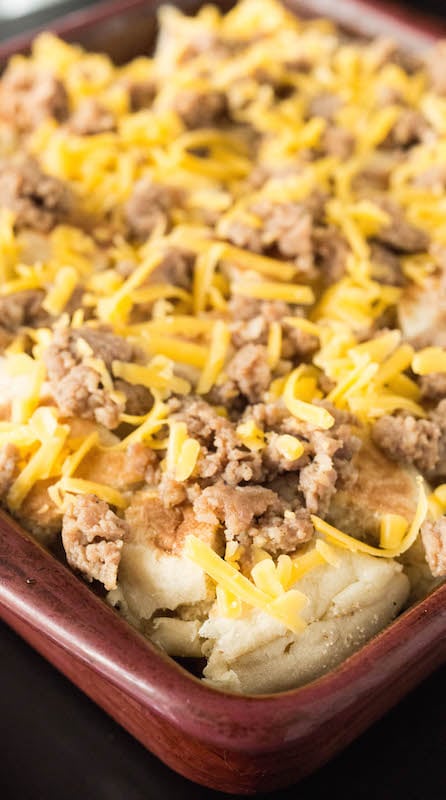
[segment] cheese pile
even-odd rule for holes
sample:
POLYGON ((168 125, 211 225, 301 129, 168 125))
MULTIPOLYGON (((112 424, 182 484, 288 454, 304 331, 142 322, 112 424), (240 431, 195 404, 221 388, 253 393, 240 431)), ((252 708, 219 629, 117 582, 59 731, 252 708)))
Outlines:
MULTIPOLYGON (((376 281, 370 240, 391 218, 374 200, 358 195, 354 181, 368 166, 407 108, 422 111, 433 130, 430 140, 411 149, 407 157, 391 168, 388 195, 440 245, 446 244, 446 207, 444 190, 428 191, 416 186, 416 177, 446 158, 446 101, 427 89, 423 69, 410 72, 383 56, 383 41, 366 44, 340 39, 329 21, 300 21, 274 0, 243 0, 226 15, 207 5, 192 19, 169 7, 160 11, 160 41, 154 57, 138 58, 123 67, 114 66, 106 55, 89 54, 46 33, 36 38, 30 58, 36 69, 46 69, 64 81, 73 113, 86 98, 94 98, 116 118, 116 130, 84 137, 49 118, 27 137, 25 146, 47 173, 70 183, 89 228, 58 224, 49 235, 32 237, 16 230, 14 214, 7 208, 0 209, 0 299, 28 289, 44 290, 43 308, 53 319, 52 326, 22 328, 5 348, 2 368, 15 386, 9 410, 0 423, 0 445, 11 442, 20 449, 20 471, 7 496, 7 505, 15 513, 38 480, 52 480, 50 498, 63 509, 65 495, 91 492, 122 510, 129 498, 115 489, 78 478, 75 471, 93 448, 126 450, 135 441, 166 451, 165 464, 179 482, 192 476, 201 448, 183 423, 170 423, 166 401, 171 395, 206 394, 224 381, 226 365, 233 352, 228 301, 235 297, 287 303, 298 312, 269 324, 267 351, 273 378, 265 398, 282 401, 292 416, 327 431, 334 423, 333 415, 314 401, 326 397, 336 408, 353 412, 364 425, 397 410, 424 417, 416 375, 446 371, 446 351, 437 347, 419 350, 404 342, 398 328, 378 330, 374 327, 387 313, 391 328, 402 289, 376 281), (110 370, 90 352, 88 362, 111 393, 116 378, 150 389, 155 401, 148 415, 121 415, 125 433, 104 440, 99 429, 79 440, 49 400, 42 354, 56 328, 79 328, 85 323, 93 327, 104 324, 142 349, 147 358, 143 365, 114 360, 110 370), (324 221, 342 235, 348 249, 345 275, 328 287, 305 275, 297 259, 253 252, 226 240, 232 223, 261 228, 262 220, 253 209, 261 203, 305 203, 317 191, 327 195, 324 221), (160 223, 143 243, 126 238, 122 210, 138 180, 145 177, 181 192, 170 229, 160 223), (190 130, 172 107, 178 91, 225 92, 234 124, 190 130), (355 143, 346 156, 324 154, 322 143, 329 122, 311 111, 312 100, 324 93, 339 99, 333 118, 355 143), (182 248, 195 257, 191 289, 150 279, 171 248, 182 248), (317 338, 319 346, 311 362, 283 370, 282 348, 284 324, 317 338), (152 79, 159 88, 152 107, 132 112, 128 84, 152 79), (80 286, 84 294, 72 314, 65 309, 80 286), (378 101, 386 93, 396 99, 385 106, 378 101), (327 377, 332 388, 322 391, 320 377, 327 377), (265 175, 257 186, 253 176, 256 171, 265 175), (132 265, 127 276, 121 264, 132 265)), ((388 557, 398 556, 413 543, 427 510, 421 488, 419 506, 408 533, 399 519, 383 520, 383 548, 369 548, 314 517, 318 537, 313 548, 298 557, 280 556, 276 563, 262 552, 250 578, 242 575, 232 552, 223 559, 196 538, 187 540, 185 552, 215 580, 219 607, 232 617, 241 613, 242 603, 265 609, 297 632, 305 598, 290 588, 305 571, 323 562, 336 563, 336 546, 388 557)), ((431 250, 400 259, 406 279, 420 285, 437 268, 431 250)), ((266 446, 264 434, 249 420, 236 429, 242 445, 254 450, 266 446)), ((282 435, 276 444, 286 458, 297 459, 303 447, 298 437, 282 435)), ((8 138, 0 136, 0 152, 8 156, 8 138)), ((14 56, 11 64, 25 62, 24 56, 14 56)), ((444 495, 436 493, 437 511, 444 495)))

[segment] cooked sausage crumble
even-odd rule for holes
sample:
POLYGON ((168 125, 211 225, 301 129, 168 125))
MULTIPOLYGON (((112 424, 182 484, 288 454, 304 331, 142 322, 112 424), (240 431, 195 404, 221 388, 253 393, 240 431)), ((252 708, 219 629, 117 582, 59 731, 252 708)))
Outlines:
POLYGON ((398 590, 391 611, 378 604, 374 624, 384 626, 406 601, 410 586, 404 572, 415 550, 421 583, 446 575, 446 314, 445 164, 446 43, 419 57, 405 53, 389 40, 355 41, 326 20, 301 21, 274 1, 243 0, 226 15, 207 5, 192 19, 169 7, 161 9, 159 41, 154 54, 116 67, 105 54, 90 54, 45 32, 36 39, 30 57, 14 56, 0 80, 0 493, 3 505, 46 545, 61 539, 68 564, 90 581, 100 581, 129 619, 160 641, 174 619, 195 645, 219 639, 215 621, 263 613, 297 635, 299 625, 311 624, 311 585, 301 592, 309 608, 300 619, 296 605, 307 571, 348 567, 359 583, 367 564, 391 571, 398 590))

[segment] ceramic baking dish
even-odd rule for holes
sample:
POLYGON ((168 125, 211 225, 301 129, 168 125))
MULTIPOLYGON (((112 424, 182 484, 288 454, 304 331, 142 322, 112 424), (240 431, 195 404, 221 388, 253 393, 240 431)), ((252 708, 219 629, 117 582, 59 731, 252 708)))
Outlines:
MULTIPOLYGON (((248 794, 286 786, 315 770, 354 739, 446 659, 446 584, 409 610, 334 671, 301 689, 262 697, 237 696, 210 689, 146 641, 63 565, 37 545, 10 517, 0 511, 0 616, 34 647, 165 763, 190 779, 222 791, 248 794)), ((156 3, 145 0, 120 0, 68 16, 52 26, 55 31, 92 49, 103 49, 120 61, 149 49, 154 37, 156 3)), ((438 23, 408 15, 398 7, 385 7, 354 0, 312 0, 295 6, 301 11, 330 16, 356 32, 374 35, 382 33, 396 37, 406 48, 421 49, 442 33, 438 23)), ((0 45, 0 64, 11 54, 29 47, 30 35, 0 45)), ((198 3, 182 0, 181 7, 192 12, 198 3)))

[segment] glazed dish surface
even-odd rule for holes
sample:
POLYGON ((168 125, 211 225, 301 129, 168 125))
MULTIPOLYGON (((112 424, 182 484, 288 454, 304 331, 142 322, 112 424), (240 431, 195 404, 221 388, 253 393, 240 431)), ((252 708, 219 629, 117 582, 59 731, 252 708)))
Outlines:
POLYGON ((0 82, 0 385, 0 488, 3 505, 37 540, 60 555, 152 642, 171 656, 187 659, 211 686, 240 693, 259 694, 297 687, 332 669, 446 575, 446 448, 445 215, 446 51, 441 43, 423 58, 406 55, 389 39, 362 41, 348 37, 327 20, 299 21, 279 4, 244 0, 225 15, 209 5, 191 18, 170 7, 162 8, 156 53, 116 68, 106 55, 87 53, 47 33, 36 39, 30 57, 13 56, 0 82))

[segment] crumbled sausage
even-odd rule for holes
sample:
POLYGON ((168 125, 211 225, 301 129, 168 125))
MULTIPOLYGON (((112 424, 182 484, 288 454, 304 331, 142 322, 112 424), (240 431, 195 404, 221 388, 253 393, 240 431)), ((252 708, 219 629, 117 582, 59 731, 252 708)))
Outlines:
POLYGON ((108 591, 117 587, 117 575, 123 544, 129 529, 128 523, 117 516, 105 502, 90 494, 77 496, 63 518, 62 535, 62 540, 68 562, 70 566, 82 572, 88 581, 97 580, 101 582, 108 591))
MULTIPOLYGON (((265 433, 265 447, 260 450, 252 451, 243 446, 236 432, 236 424, 224 417, 220 417, 211 406, 203 401, 189 398, 182 401, 182 409, 174 412, 173 418, 186 422, 188 434, 200 442, 201 450, 194 473, 194 481, 201 481, 204 488, 209 488, 210 481, 232 487, 264 483, 270 487, 280 500, 287 499, 287 508, 294 511, 303 504, 299 498, 303 496, 307 509, 316 513, 324 513, 327 509, 336 484, 347 480, 352 484, 356 478, 352 461, 353 454, 360 448, 361 441, 356 434, 357 421, 350 415, 334 410, 335 424, 330 431, 317 430, 291 416, 284 406, 277 402, 247 406, 240 422, 251 420, 265 433), (277 447, 277 435, 284 433, 300 437, 305 451, 297 460, 286 460, 277 447), (288 482, 280 481, 276 486, 277 479, 295 472, 295 478, 290 496, 288 482)), ((176 502, 182 502, 183 497, 179 494, 176 502)), ((276 513, 276 505, 270 511, 276 513)))
POLYGON ((401 265, 399 257, 395 252, 377 242, 371 242, 371 275, 373 279, 385 285, 402 286, 405 284, 405 277, 401 265))
MULTIPOLYGON (((177 481, 172 476, 168 470, 162 473, 158 481, 158 491, 163 503, 166 508, 172 508, 181 504, 187 499, 188 495, 184 482, 177 481)), ((189 495, 191 494, 191 490, 189 488, 189 495)))
POLYGON ((419 112, 412 109, 405 109, 398 118, 395 124, 383 143, 383 147, 394 148, 407 148, 420 143, 423 139, 429 130, 429 126, 425 117, 419 112))
POLYGON ((328 125, 321 138, 321 149, 327 155, 336 157, 342 160, 348 159, 353 153, 355 145, 355 141, 354 137, 350 132, 339 126, 333 125, 328 125))
POLYGON ((324 283, 329 284, 335 283, 342 278, 346 270, 347 259, 350 251, 346 241, 339 231, 335 226, 329 225, 315 227, 313 234, 313 240, 317 273, 321 275, 324 283))
POLYGON ((35 128, 47 118, 52 117, 59 121, 63 121, 68 113, 68 97, 63 83, 48 72, 37 69, 34 64, 21 62, 9 67, 0 82, 0 117, 11 123, 20 131, 29 131, 35 128))
POLYGON ((308 513, 303 509, 293 511, 285 509, 277 494, 271 490, 258 485, 231 487, 219 482, 212 486, 205 488, 195 501, 193 507, 197 520, 211 524, 223 523, 226 540, 236 540, 243 544, 254 544, 274 553, 295 551, 299 545, 311 538, 314 532, 308 513))
POLYGON ((337 478, 337 473, 334 467, 333 456, 340 447, 339 442, 321 432, 314 432, 313 437, 313 443, 315 447, 315 455, 311 463, 303 468, 299 477, 299 488, 304 495, 306 505, 310 512, 324 515, 328 509, 329 503, 334 491, 337 478))
POLYGON ((274 74, 274 70, 269 69, 264 66, 257 66, 251 73, 250 77, 255 80, 261 85, 269 86, 277 99, 282 100, 286 99, 292 96, 295 90, 295 88, 291 82, 279 75, 274 74))
POLYGON ((174 109, 182 119, 186 127, 193 129, 198 128, 212 126, 223 120, 227 114, 228 108, 226 97, 224 93, 216 90, 212 90, 205 92, 197 91, 193 89, 184 89, 176 96, 174 104, 174 109))
POLYGON ((70 119, 70 129, 76 134, 82 136, 88 136, 113 131, 116 126, 116 122, 112 113, 93 98, 84 99, 70 119))
MULTIPOLYGON (((359 423, 352 414, 338 410, 326 401, 320 401, 321 405, 327 409, 335 419, 333 427, 327 431, 311 429, 304 432, 304 437, 309 441, 311 460, 307 463, 302 464, 299 476, 299 488, 305 499, 306 507, 312 512, 324 516, 328 510, 335 488, 339 487, 348 482, 350 486, 354 485, 357 475, 353 457, 359 450, 361 446, 361 440, 358 435, 359 423)), ((293 436, 292 423, 292 417, 282 423, 283 432, 290 432, 293 436)))
POLYGON ((156 95, 156 86, 154 82, 149 80, 143 80, 139 81, 129 81, 127 86, 130 102, 130 107, 133 112, 136 112, 150 107, 156 95))
POLYGON ((389 190, 390 178, 393 169, 404 160, 405 156, 403 151, 398 149, 383 149, 374 151, 368 157, 363 167, 352 180, 352 187, 360 196, 370 197, 370 193, 383 192, 389 190))
POLYGON ((301 52, 303 53, 296 53, 292 59, 285 62, 285 66, 292 71, 304 73, 310 72, 313 66, 313 61, 308 53, 301 52))
POLYGON ((446 477, 446 399, 441 399, 437 406, 432 409, 429 413, 430 420, 436 427, 438 431, 438 443, 439 455, 438 460, 432 473, 428 475, 428 478, 432 480, 440 480, 444 481, 446 477))
POLYGON ((434 372, 421 377, 420 382, 421 395, 423 400, 438 403, 441 399, 446 398, 446 373, 434 372))
POLYGON ((125 397, 125 412, 130 415, 140 416, 146 414, 151 408, 153 403, 151 394, 148 388, 144 386, 136 384, 132 384, 120 379, 115 379, 114 384, 116 390, 123 393, 125 397))
POLYGON ((103 388, 101 375, 94 369, 83 364, 73 365, 62 379, 57 382, 51 378, 51 360, 46 359, 50 376, 50 386, 55 401, 64 416, 78 416, 95 420, 109 429, 114 429, 119 425, 121 413, 125 410, 125 402, 119 396, 113 397, 103 388))
POLYGON ((273 506, 264 513, 258 520, 252 534, 252 543, 256 546, 265 550, 276 557, 282 553, 292 553, 301 545, 311 540, 314 533, 314 528, 307 508, 296 508, 292 510, 288 508, 283 508, 284 504, 278 500, 277 509, 273 506))
POLYGON ((74 330, 61 329, 56 332, 52 342, 44 353, 51 393, 64 416, 78 416, 89 419, 93 419, 111 429, 116 428, 120 421, 120 415, 126 407, 127 394, 137 410, 146 409, 151 400, 146 393, 138 390, 135 396, 134 387, 126 387, 126 392, 108 391, 102 383, 102 375, 89 362, 88 347, 94 357, 103 361, 106 367, 110 368, 114 360, 125 361, 133 361, 139 355, 128 341, 107 331, 84 327, 74 330), (82 349, 87 347, 87 353, 82 349))
POLYGON ((405 216, 403 210, 394 202, 386 198, 377 201, 380 206, 390 217, 390 223, 383 226, 375 235, 376 239, 380 242, 398 251, 405 252, 416 252, 427 250, 429 246, 429 238, 426 232, 410 223, 405 216))
POLYGON ((229 301, 228 308, 231 317, 230 326, 233 346, 238 349, 249 343, 267 345, 270 322, 280 321, 282 326, 282 350, 281 354, 283 358, 298 361, 305 360, 319 348, 319 341, 318 337, 294 326, 284 318, 299 316, 299 309, 281 301, 262 301, 235 295, 229 301))
POLYGON ((263 515, 269 507, 274 504, 276 498, 274 492, 261 486, 231 487, 219 482, 212 486, 205 488, 194 503, 194 510, 198 519, 215 525, 224 522, 227 538, 231 539, 238 538, 246 534, 254 518, 263 515))
POLYGON ((425 473, 432 471, 437 465, 439 458, 439 444, 440 432, 438 427, 432 420, 424 419, 416 419, 411 416, 396 416, 384 415, 375 424, 372 429, 372 438, 376 445, 390 458, 396 461, 401 461, 415 465, 419 470, 425 473))
POLYGON ((442 577, 446 576, 446 516, 442 516, 437 521, 426 520, 421 527, 421 535, 425 550, 426 558, 433 576, 438 577, 442 577))
POLYGON ((147 176, 137 182, 130 197, 125 206, 124 212, 132 233, 139 238, 147 238, 158 225, 168 226, 170 219, 170 212, 172 208, 178 201, 178 192, 173 188, 154 183, 147 176))
POLYGON ((235 346, 238 347, 242 344, 254 340, 250 335, 247 339, 244 335, 244 331, 247 326, 241 323, 249 323, 252 319, 263 318, 268 322, 277 321, 284 317, 291 314, 291 306, 281 301, 262 301, 254 298, 246 297, 239 295, 234 295, 229 299, 228 308, 231 324, 236 335, 241 337, 234 341, 235 346), (236 322, 241 324, 236 326, 236 322))
POLYGON ((320 117, 329 121, 330 121, 343 104, 341 98, 335 94, 327 92, 323 92, 312 97, 309 102, 308 113, 308 118, 315 117, 320 117))
POLYGON ((263 248, 263 238, 261 226, 254 226, 241 219, 233 218, 225 225, 224 234, 229 241, 238 247, 246 249, 257 253, 261 253, 263 248))
POLYGON ((198 478, 215 479, 222 477, 225 482, 231 485, 236 485, 242 482, 262 481, 262 467, 260 454, 247 450, 236 435, 234 424, 224 417, 219 415, 209 403, 192 397, 188 397, 183 400, 180 408, 177 400, 170 401, 173 412, 172 419, 185 422, 187 426, 189 436, 195 438, 200 442, 201 450, 197 463, 195 473, 198 478))
POLYGON ((71 192, 67 184, 56 178, 45 174, 35 160, 29 157, 20 157, 0 165, 0 196, 3 205, 13 211, 16 217, 15 224, 17 228, 28 228, 47 233, 57 224, 67 220, 72 208, 72 199, 71 192))
MULTIPOLYGON (((70 344, 74 345, 81 339, 86 342, 93 352, 96 357, 102 359, 108 368, 110 368, 114 360, 124 361, 128 362, 133 361, 139 356, 139 351, 126 339, 116 335, 107 330, 103 329, 84 327, 71 331, 67 334, 70 344)), ((64 334, 56 334, 58 336, 64 341, 64 334)))
POLYGON ((279 402, 266 402, 248 406, 245 411, 242 420, 245 421, 249 418, 253 419, 256 425, 265 431, 273 431, 280 434, 288 434, 298 436, 306 436, 309 429, 307 424, 290 415, 283 403, 279 402))
POLYGON ((45 320, 46 315, 42 308, 42 302, 44 295, 43 291, 37 290, 24 290, 22 291, 0 297, 0 323, 2 328, 10 332, 15 332, 21 326, 25 325, 27 326, 38 325, 45 320))
POLYGON ((171 247, 166 253, 162 261, 150 275, 149 279, 150 283, 166 283, 186 289, 190 291, 193 275, 193 269, 195 257, 192 252, 183 249, 171 247))
POLYGON ((7 443, 0 447, 0 498, 3 498, 7 493, 14 479, 20 455, 18 448, 13 443, 7 443))
POLYGON ((224 236, 235 245, 260 253, 276 253, 285 258, 294 260, 300 272, 311 278, 315 277, 314 261, 315 251, 315 227, 323 217, 325 198, 321 193, 315 192, 303 202, 297 203, 289 202, 275 203, 264 199, 253 204, 249 209, 249 213, 257 217, 260 224, 256 224, 235 218, 224 224, 224 236))
POLYGON ((267 249, 276 245, 281 255, 287 258, 297 258, 305 264, 312 259, 312 229, 313 217, 304 204, 286 203, 272 203, 268 201, 263 201, 255 204, 251 209, 253 213, 259 216, 262 221, 262 249, 267 249))
POLYGON ((226 368, 226 373, 233 387, 240 393, 247 397, 251 402, 255 402, 261 399, 264 391, 268 388, 271 380, 271 371, 268 364, 267 351, 263 345, 251 344, 245 344, 234 356, 228 364, 226 368))
MULTIPOLYGON (((400 89, 393 85, 385 84, 377 87, 376 94, 376 98, 377 104, 381 107, 398 104, 404 104, 404 96, 400 89)), ((387 140, 381 143, 381 147, 386 146, 387 140)))

